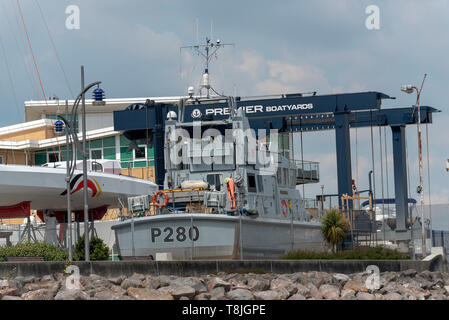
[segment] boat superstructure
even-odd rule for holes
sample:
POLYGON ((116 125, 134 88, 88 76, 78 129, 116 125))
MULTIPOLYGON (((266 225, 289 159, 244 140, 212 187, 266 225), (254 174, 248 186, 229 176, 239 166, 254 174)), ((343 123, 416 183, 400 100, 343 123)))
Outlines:
MULTIPOLYGON (((169 252, 176 259, 202 259, 275 258, 295 249, 323 250, 323 244, 319 222, 305 211, 300 193, 296 188, 298 182, 304 175, 303 170, 298 170, 298 164, 279 152, 277 131, 265 136, 254 133, 243 110, 237 110, 233 107, 232 98, 228 98, 231 111, 229 118, 221 120, 208 120, 193 122, 178 121, 176 112, 169 113, 165 128, 165 173, 164 189, 156 194, 128 200, 130 213, 148 211, 150 216, 128 219, 111 227, 116 233, 117 246, 121 256, 154 256, 158 253, 169 252)), ((319 167, 314 167, 316 177, 319 167)))

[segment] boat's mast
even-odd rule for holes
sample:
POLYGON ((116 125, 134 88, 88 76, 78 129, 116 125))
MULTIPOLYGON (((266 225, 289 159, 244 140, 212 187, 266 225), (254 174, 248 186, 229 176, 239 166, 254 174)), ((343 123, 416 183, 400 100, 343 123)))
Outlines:
POLYGON ((211 57, 215 55, 218 51, 220 49, 226 46, 233 46, 236 44, 222 44, 218 38, 216 43, 211 42, 210 38, 206 37, 206 45, 200 45, 181 47, 180 50, 185 49, 194 49, 198 55, 203 57, 205 60, 205 67, 200 86, 200 94, 203 88, 207 90, 207 98, 209 98, 211 89, 216 93, 215 89, 210 85, 209 74, 209 65, 211 57))

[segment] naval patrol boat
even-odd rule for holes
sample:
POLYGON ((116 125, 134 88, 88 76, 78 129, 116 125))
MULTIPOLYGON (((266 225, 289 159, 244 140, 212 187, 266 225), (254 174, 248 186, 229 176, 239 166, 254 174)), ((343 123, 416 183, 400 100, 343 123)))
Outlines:
POLYGON ((257 259, 278 258, 290 251, 298 249, 320 251, 324 249, 319 218, 307 212, 297 185, 302 184, 305 176, 310 176, 319 181, 318 165, 306 168, 303 161, 295 161, 278 150, 279 135, 274 132, 262 137, 251 130, 244 110, 236 108, 235 98, 227 97, 229 117, 221 120, 204 117, 200 121, 186 122, 178 121, 176 111, 170 111, 165 122, 164 146, 165 177, 163 189, 153 194, 128 198, 128 217, 110 227, 115 232, 118 254, 124 259, 155 258, 158 253, 166 253, 175 260, 228 259, 257 259))

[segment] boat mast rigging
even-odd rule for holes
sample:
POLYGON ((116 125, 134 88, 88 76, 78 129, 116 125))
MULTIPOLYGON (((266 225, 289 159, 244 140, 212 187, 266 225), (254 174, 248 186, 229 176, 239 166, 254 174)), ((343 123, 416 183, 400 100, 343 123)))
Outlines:
POLYGON ((228 44, 222 44, 219 38, 216 41, 216 43, 212 42, 210 38, 206 37, 206 44, 202 45, 186 46, 181 47, 180 50, 181 51, 184 49, 192 49, 200 56, 204 58, 205 62, 205 68, 202 77, 200 85, 200 96, 202 96, 202 89, 207 89, 207 98, 210 98, 210 90, 212 90, 215 94, 219 96, 224 96, 218 93, 210 84, 209 71, 209 67, 212 57, 217 57, 217 52, 222 48, 229 46, 236 46, 232 43, 228 44))

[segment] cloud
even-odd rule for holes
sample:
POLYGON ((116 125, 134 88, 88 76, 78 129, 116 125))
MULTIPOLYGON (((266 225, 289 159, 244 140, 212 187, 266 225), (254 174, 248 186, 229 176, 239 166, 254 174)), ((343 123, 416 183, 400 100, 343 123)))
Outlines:
POLYGON ((315 66, 304 64, 300 64, 279 59, 269 59, 254 51, 244 51, 240 56, 240 60, 235 69, 247 75, 252 82, 245 81, 243 84, 251 94, 261 95, 285 93, 308 92, 313 91, 317 87, 330 89, 330 85, 323 71, 319 68, 315 66))

